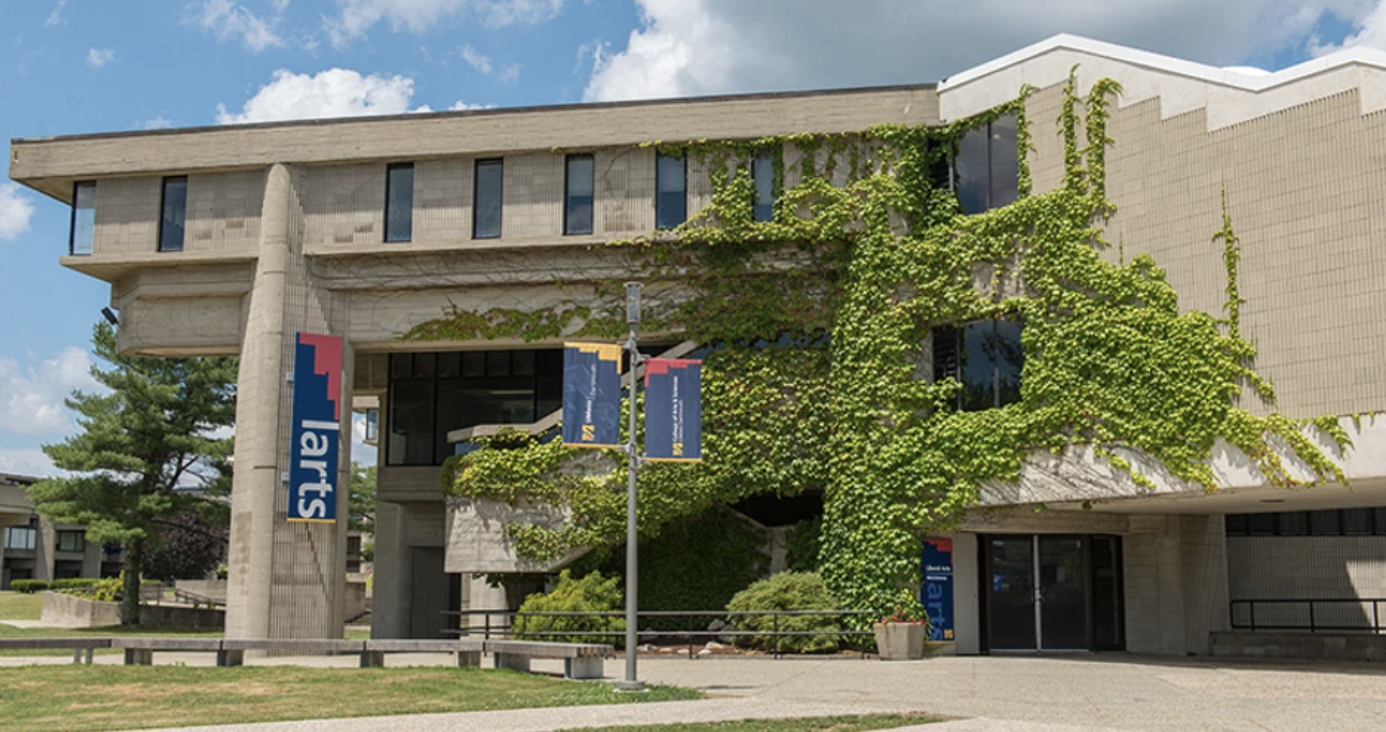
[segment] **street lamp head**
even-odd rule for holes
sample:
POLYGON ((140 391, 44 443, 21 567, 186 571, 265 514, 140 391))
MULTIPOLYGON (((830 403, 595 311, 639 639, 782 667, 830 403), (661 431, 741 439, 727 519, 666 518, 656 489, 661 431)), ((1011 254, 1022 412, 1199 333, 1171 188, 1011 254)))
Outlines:
POLYGON ((626 292, 627 320, 628 324, 634 325, 639 323, 641 315, 641 293, 642 283, 638 282, 625 282, 626 292))

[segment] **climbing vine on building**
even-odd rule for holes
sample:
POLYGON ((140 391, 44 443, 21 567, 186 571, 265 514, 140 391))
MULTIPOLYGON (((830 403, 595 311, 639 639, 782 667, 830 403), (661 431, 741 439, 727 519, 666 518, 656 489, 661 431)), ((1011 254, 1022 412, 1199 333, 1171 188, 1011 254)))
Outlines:
MULTIPOLYGON (((1228 268, 1228 318, 1179 310, 1176 292, 1148 254, 1115 264, 1104 258, 1103 226, 1116 209, 1106 197, 1107 104, 1121 90, 1113 80, 1098 81, 1083 98, 1070 77, 1057 126, 1063 140, 1064 182, 1053 190, 1034 195, 1027 157, 1034 132, 1025 105, 1033 90, 987 113, 942 127, 885 125, 850 134, 802 134, 748 141, 650 144, 685 151, 712 182, 711 203, 678 229, 608 245, 598 255, 618 255, 630 264, 627 277, 564 289, 572 301, 537 313, 451 311, 404 334, 411 339, 617 337, 621 280, 636 277, 650 283, 650 327, 704 343, 705 462, 651 465, 640 472, 641 529, 650 535, 672 520, 753 495, 824 490, 820 569, 834 595, 850 608, 917 612, 920 536, 952 527, 987 482, 1016 481, 1027 456, 1088 446, 1142 486, 1155 482, 1123 454, 1144 456, 1176 479, 1215 490, 1210 454, 1219 437, 1244 451, 1276 485, 1298 484, 1273 447, 1285 443, 1319 480, 1344 480, 1339 468, 1302 433, 1303 423, 1277 414, 1257 416, 1235 401, 1246 384, 1269 403, 1274 389, 1251 369, 1256 350, 1238 329, 1237 241, 1228 216, 1219 234, 1228 268), (958 410, 959 380, 925 376, 935 326, 1002 318, 1022 323, 1023 368, 1019 401, 983 411, 958 410), (964 215, 946 181, 947 166, 963 134, 1009 114, 1016 118, 1019 165, 1017 202, 979 215, 964 215), (773 221, 754 222, 751 162, 759 154, 773 155, 776 197, 773 221)), ((546 559, 623 539, 625 462, 508 432, 444 467, 444 491, 453 496, 556 504, 571 511, 562 529, 514 523, 506 528, 521 555, 546 559)), ((1342 446, 1350 444, 1334 418, 1311 421, 1342 446)))

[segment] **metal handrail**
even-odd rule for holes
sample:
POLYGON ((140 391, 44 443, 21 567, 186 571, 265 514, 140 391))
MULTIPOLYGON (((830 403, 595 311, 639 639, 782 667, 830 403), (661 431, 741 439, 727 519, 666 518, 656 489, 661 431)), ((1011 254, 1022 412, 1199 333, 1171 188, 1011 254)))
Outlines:
MULTIPOLYGON (((638 617, 771 617, 774 628, 767 631, 739 630, 731 627, 721 630, 637 630, 637 637, 668 637, 683 638, 688 641, 689 658, 694 660, 693 642, 695 638, 712 638, 725 636, 744 637, 775 637, 774 657, 782 657, 780 638, 799 636, 871 636, 873 631, 844 629, 796 631, 779 629, 779 617, 784 616, 793 617, 816 616, 828 617, 875 616, 871 611, 851 610, 791 610, 737 611, 719 610, 715 611, 639 611, 638 617)), ((523 620, 530 617, 584 617, 595 618, 624 617, 625 613, 618 611, 578 611, 522 612, 517 610, 481 609, 443 611, 448 617, 483 616, 483 626, 460 626, 448 632, 460 635, 470 635, 480 633, 488 640, 493 636, 507 638, 519 634, 536 637, 620 637, 625 635, 624 631, 591 631, 561 630, 547 631, 525 630, 523 620), (493 625, 492 616, 510 620, 508 624, 493 625)))
POLYGON ((1232 600, 1229 604, 1230 627, 1235 630, 1288 630, 1315 633, 1322 631, 1349 631, 1363 633, 1381 634, 1384 629, 1381 620, 1380 604, 1386 602, 1386 598, 1360 597, 1356 598, 1273 598, 1232 600), (1370 625, 1341 625, 1320 623, 1316 605, 1335 605, 1364 606, 1368 604, 1372 606, 1370 625), (1257 605, 1266 606, 1304 606, 1307 610, 1308 624, 1258 623, 1256 619, 1257 605), (1239 622, 1237 609, 1240 605, 1247 608, 1247 622, 1239 622))

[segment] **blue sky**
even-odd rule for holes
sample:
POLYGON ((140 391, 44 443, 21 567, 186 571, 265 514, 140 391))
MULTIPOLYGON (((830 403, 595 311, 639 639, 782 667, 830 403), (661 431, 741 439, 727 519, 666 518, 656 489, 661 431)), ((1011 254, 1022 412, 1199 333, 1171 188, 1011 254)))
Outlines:
MULTIPOLYGON (((934 81, 1056 33, 1070 32, 1218 65, 1253 65, 1276 70, 1344 45, 1386 46, 1386 11, 1381 0, 1155 0, 1093 1, 976 0, 965 14, 945 0, 418 0, 0 0, 0 139, 277 119, 721 93, 934 81)), ((89 330, 109 296, 109 286, 58 266, 68 235, 68 207, 0 180, 0 269, 5 275, 0 311, 0 471, 42 474, 51 468, 38 447, 61 439, 74 425, 60 402, 69 390, 87 386, 89 330)))

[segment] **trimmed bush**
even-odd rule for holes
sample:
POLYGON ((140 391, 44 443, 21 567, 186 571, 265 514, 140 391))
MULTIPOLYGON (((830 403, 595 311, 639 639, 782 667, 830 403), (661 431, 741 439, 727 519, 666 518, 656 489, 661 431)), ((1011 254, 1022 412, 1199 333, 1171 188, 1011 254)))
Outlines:
MULTIPOLYGON (((817 573, 783 572, 752 584, 734 596, 725 609, 729 611, 806 610, 836 610, 841 609, 817 573)), ((750 631, 792 631, 835 630, 842 627, 842 618, 835 616, 729 616, 728 621, 734 629, 750 631)), ((733 639, 737 645, 765 650, 779 650, 792 653, 819 653, 836 651, 842 638, 837 635, 813 636, 738 636, 733 639)))
POLYGON ((10 589, 15 592, 24 594, 28 594, 50 590, 50 582, 43 580, 21 579, 19 580, 12 580, 10 584, 10 589))
POLYGON ((51 584, 51 589, 60 591, 63 590, 85 588, 94 586, 100 580, 93 578, 67 578, 53 581, 51 584))
MULTIPOLYGON (((528 596, 520 608, 520 612, 599 612, 620 611, 624 605, 619 577, 604 578, 600 572, 593 572, 575 580, 569 570, 563 570, 555 587, 550 593, 535 593, 528 596)), ((621 644, 618 636, 566 635, 562 633, 603 632, 624 632, 624 620, 619 617, 531 617, 517 620, 514 637, 541 641, 621 644)))

